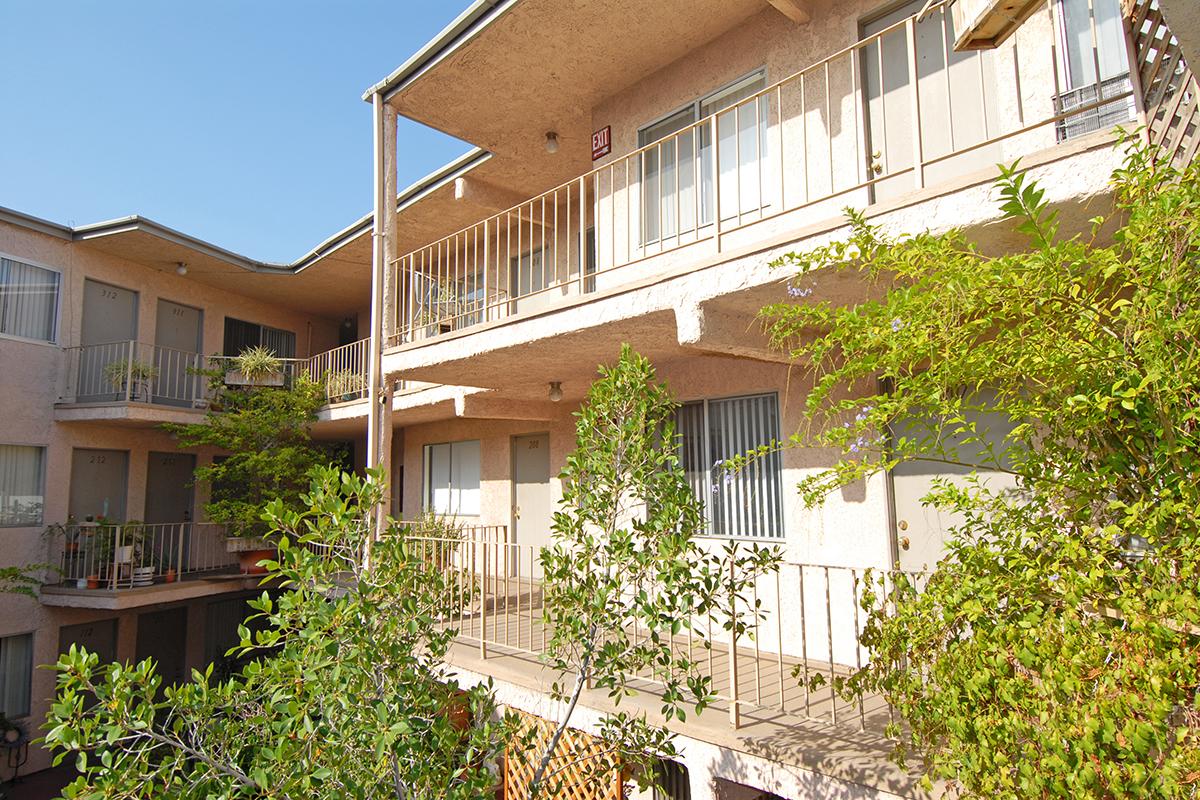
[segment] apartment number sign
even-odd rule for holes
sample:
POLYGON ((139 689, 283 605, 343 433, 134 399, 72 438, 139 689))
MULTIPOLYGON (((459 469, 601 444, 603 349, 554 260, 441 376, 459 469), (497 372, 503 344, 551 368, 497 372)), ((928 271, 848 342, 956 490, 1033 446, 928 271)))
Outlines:
POLYGON ((611 152, 611 126, 606 126, 592 134, 592 160, 595 161, 611 152))

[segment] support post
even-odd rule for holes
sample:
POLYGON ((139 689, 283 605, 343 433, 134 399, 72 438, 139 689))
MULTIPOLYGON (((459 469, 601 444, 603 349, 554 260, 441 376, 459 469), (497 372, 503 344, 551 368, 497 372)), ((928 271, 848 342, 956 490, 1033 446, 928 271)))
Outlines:
MULTIPOLYGON (((372 263, 370 341, 368 380, 368 419, 366 468, 386 467, 382 460, 383 387, 382 354, 384 274, 387 268, 385 227, 386 207, 386 152, 389 146, 386 134, 384 104, 382 94, 376 93, 372 99, 374 130, 374 205, 372 239, 372 263)), ((386 508, 381 502, 375 509, 373 537, 379 536, 386 508)), ((369 543, 363 559, 369 563, 370 552, 369 543)), ((391 148, 396 145, 393 137, 391 148)))
POLYGON ((906 45, 908 49, 908 59, 912 128, 912 140, 914 189, 924 189, 923 143, 921 137, 922 126, 920 108, 920 95, 918 82, 919 68, 915 27, 915 17, 909 17, 906 23, 906 45))
POLYGON ((729 651, 730 701, 729 713, 731 726, 736 730, 740 727, 739 678, 737 648, 736 611, 736 598, 737 562, 736 557, 731 556, 729 570, 730 586, 730 599, 731 621, 729 651))

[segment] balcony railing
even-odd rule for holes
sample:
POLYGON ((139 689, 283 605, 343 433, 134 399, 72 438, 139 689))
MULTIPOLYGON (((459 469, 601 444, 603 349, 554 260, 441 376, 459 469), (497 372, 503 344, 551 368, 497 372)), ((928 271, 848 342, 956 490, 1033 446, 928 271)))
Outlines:
MULTIPOLYGON (((212 395, 206 370, 224 370, 229 384, 249 383, 237 370, 233 357, 212 356, 133 341, 67 347, 67 377, 61 401, 69 403, 142 403, 185 408, 204 407, 212 395)), ((263 380, 265 384, 284 386, 304 374, 322 383, 330 404, 364 398, 367 393, 369 340, 361 340, 306 358, 280 358, 280 373, 263 380)), ((408 388, 402 382, 397 389, 408 388)))
POLYGON ((224 526, 210 523, 179 522, 152 524, 141 523, 111 524, 80 523, 63 526, 50 537, 50 563, 59 569, 50 582, 68 588, 116 591, 171 583, 189 578, 237 570, 237 556, 226 551, 224 526))
POLYGON ((88 403, 137 402, 190 408, 207 398, 207 378, 198 372, 205 367, 205 358, 202 354, 131 341, 121 341, 66 348, 67 359, 66 382, 62 398, 65 402, 88 403))
MULTIPOLYGON (((533 198, 404 255, 393 262, 396 316, 389 346, 426 339, 517 314, 553 308, 575 297, 620 286, 646 274, 694 264, 696 258, 834 217, 847 205, 864 207, 1054 146, 1059 138, 1131 118, 1134 95, 1127 75, 1105 75, 1100 87, 1071 85, 1060 62, 1055 5, 1028 22, 1011 44, 994 51, 955 52, 948 2, 933 4, 921 18, 906 18, 694 123, 533 198)), ((1100 65, 1095 39, 1081 60, 1100 65)))
MULTIPOLYGON (((850 704, 829 688, 834 677, 846 675, 868 663, 870 652, 859 643, 868 616, 861 606, 868 573, 866 568, 784 563, 778 571, 760 578, 748 594, 728 601, 750 628, 732 644, 721 619, 710 616, 692 619, 686 631, 669 642, 677 656, 688 655, 712 681, 712 687, 736 728, 743 714, 758 710, 833 725, 848 725, 880 732, 891 718, 891 710, 880 697, 850 704), (820 674, 825 679, 822 688, 810 688, 810 679, 820 674), (756 621, 751 611, 760 609, 756 621)), ((413 541, 428 561, 447 571, 449 588, 444 607, 452 610, 443 623, 455 631, 458 640, 477 646, 481 658, 499 654, 541 656, 553 635, 544 618, 540 547, 481 538, 413 537, 413 541)), ((923 579, 919 573, 886 573, 887 586, 901 579, 918 586, 923 579)), ((891 590, 877 586, 882 572, 872 572, 879 598, 890 598, 891 590)))

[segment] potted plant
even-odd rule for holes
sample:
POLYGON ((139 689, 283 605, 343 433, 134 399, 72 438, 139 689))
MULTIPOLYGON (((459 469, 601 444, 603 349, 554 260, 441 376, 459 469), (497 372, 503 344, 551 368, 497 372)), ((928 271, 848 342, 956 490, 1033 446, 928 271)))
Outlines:
POLYGON ((121 359, 107 363, 103 370, 106 380, 119 392, 126 395, 128 399, 140 402, 150 402, 152 381, 158 377, 158 369, 152 364, 135 359, 121 359))
POLYGON ((152 584, 156 570, 156 564, 148 559, 153 554, 146 552, 146 539, 148 532, 146 524, 139 520, 130 520, 124 524, 122 540, 123 546, 132 547, 132 554, 131 584, 136 587, 144 587, 152 584))
POLYGON ((100 585, 100 575, 94 572, 85 577, 86 588, 91 590, 98 589, 100 585))
POLYGON ((232 369, 226 370, 225 383, 229 385, 272 386, 284 386, 283 361, 271 350, 262 346, 256 346, 245 350, 231 361, 232 369))
POLYGON ((335 400, 339 399, 344 402, 354 400, 363 395, 364 382, 361 376, 353 370, 336 370, 327 374, 325 382, 327 395, 330 400, 335 400))
POLYGON ((259 575, 267 573, 267 569, 258 563, 264 560, 274 559, 277 553, 275 546, 266 537, 249 535, 227 537, 225 543, 227 552, 237 554, 241 573, 245 575, 259 575))

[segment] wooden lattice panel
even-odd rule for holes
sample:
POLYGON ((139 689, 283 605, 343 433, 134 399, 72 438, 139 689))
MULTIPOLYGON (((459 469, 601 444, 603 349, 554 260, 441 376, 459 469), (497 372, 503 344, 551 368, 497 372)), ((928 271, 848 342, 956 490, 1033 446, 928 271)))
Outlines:
POLYGON ((1162 159, 1179 166, 1189 163, 1200 148, 1200 85, 1185 60, 1178 41, 1171 31, 1156 0, 1124 0, 1123 9, 1129 33, 1133 41, 1137 75, 1141 90, 1150 140, 1159 147, 1162 159))
MULTIPOLYGON (((592 778, 583 774, 583 765, 567 766, 570 762, 577 762, 586 757, 600 754, 604 749, 601 741, 584 732, 568 728, 558 743, 546 774, 562 770, 556 777, 562 781, 558 793, 553 796, 562 800, 624 800, 624 789, 619 770, 603 778, 592 778)), ((553 723, 536 716, 517 711, 521 719, 535 731, 534 744, 525 756, 510 752, 505 760, 504 779, 504 800, 526 800, 530 799, 529 786, 539 758, 557 726, 553 723)))

